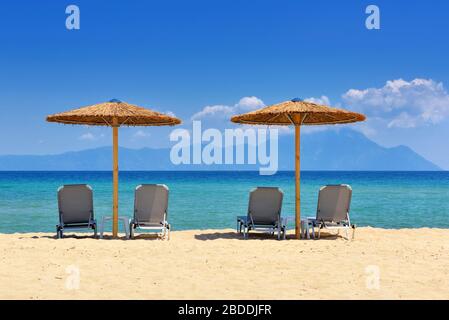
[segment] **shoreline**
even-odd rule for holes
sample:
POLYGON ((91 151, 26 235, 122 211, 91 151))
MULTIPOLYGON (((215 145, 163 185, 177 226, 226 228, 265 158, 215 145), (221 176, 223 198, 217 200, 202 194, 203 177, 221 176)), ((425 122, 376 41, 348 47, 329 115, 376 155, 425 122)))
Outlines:
POLYGON ((54 233, 26 233, 0 234, 0 299, 350 299, 449 299, 449 229, 429 228, 384 229, 367 227, 358 227, 353 241, 325 234, 321 240, 280 241, 265 235, 250 234, 249 240, 245 240, 232 229, 173 231, 169 241, 158 240, 148 236, 133 240, 125 241, 96 240, 82 233, 56 241, 54 233))

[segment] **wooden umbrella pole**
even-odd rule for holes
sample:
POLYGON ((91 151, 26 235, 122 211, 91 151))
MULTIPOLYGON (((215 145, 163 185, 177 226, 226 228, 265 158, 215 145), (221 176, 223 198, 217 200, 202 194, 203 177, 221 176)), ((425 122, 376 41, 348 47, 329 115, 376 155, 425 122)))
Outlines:
POLYGON ((114 239, 118 236, 118 129, 119 127, 117 118, 114 118, 113 121, 113 227, 112 229, 114 239))
POLYGON ((296 125, 295 128, 295 233, 296 239, 300 239, 301 230, 300 229, 301 225, 300 200, 300 125, 296 125))

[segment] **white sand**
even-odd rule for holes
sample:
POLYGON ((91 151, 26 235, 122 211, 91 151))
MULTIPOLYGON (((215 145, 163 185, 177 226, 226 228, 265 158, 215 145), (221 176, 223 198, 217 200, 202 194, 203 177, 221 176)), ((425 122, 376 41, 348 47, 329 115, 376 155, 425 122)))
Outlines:
POLYGON ((320 240, 295 240, 279 241, 263 236, 256 236, 245 241, 232 230, 187 231, 173 232, 170 242, 147 238, 135 240, 99 240, 88 238, 68 238, 56 241, 53 234, 26 234, 0 235, 0 299, 231 299, 417 299, 449 299, 449 230, 435 229, 414 229, 388 230, 368 228, 358 228, 353 242, 337 237, 327 237, 320 240), (381 271, 377 282, 376 270, 381 271))

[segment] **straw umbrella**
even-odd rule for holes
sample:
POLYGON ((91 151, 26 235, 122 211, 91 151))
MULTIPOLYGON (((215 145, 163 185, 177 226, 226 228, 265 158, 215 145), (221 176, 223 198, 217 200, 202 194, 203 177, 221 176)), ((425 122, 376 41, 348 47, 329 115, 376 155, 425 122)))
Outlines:
POLYGON ((95 125, 96 126, 110 126, 113 130, 113 237, 117 237, 118 229, 118 128, 121 126, 153 126, 176 125, 182 122, 177 118, 170 116, 134 105, 114 99, 107 102, 84 107, 77 109, 47 116, 46 120, 49 122, 56 122, 66 124, 95 125))
POLYGON ((236 123, 258 125, 293 125, 295 128, 295 192, 295 235, 298 240, 300 236, 300 126, 305 125, 344 124, 365 120, 365 116, 361 114, 341 109, 334 108, 309 102, 303 101, 301 99, 295 98, 295 99, 270 106, 244 114, 233 116, 231 121, 236 123))

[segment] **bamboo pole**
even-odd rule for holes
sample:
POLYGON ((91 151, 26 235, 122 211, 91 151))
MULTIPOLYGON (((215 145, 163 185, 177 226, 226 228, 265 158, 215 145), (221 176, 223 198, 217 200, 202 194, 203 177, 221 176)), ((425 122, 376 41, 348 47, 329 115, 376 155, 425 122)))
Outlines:
POLYGON ((113 225, 112 232, 115 239, 118 235, 118 129, 119 127, 117 118, 114 118, 113 121, 113 225))
POLYGON ((300 125, 295 125, 295 235, 296 239, 300 239, 301 214, 300 211, 300 125))

